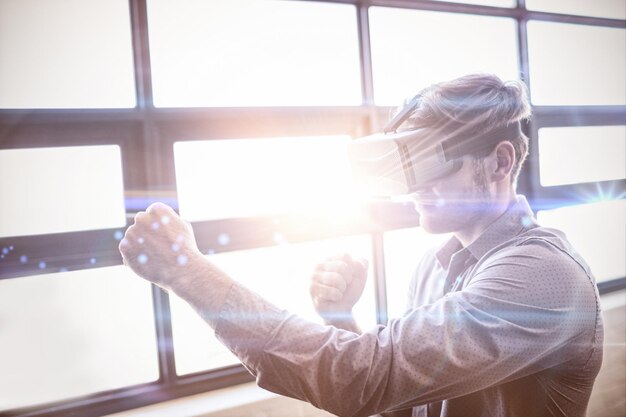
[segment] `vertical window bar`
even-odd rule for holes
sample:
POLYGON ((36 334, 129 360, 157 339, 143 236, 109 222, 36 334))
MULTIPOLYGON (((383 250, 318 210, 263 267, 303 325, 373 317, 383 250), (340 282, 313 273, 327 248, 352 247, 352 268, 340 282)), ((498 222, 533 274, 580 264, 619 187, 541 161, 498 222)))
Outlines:
POLYGON ((170 306, 168 294, 157 286, 152 283, 152 290, 153 304, 157 342, 159 371, 160 373, 160 381, 166 385, 175 383, 176 377, 175 359, 173 349, 173 343, 170 306))
POLYGON ((374 105, 373 88, 373 79, 372 70, 371 49, 369 28, 368 5, 359 4, 357 7, 357 25, 358 31, 360 64, 361 74, 362 104, 370 106, 374 105))
MULTIPOLYGON (((517 0, 517 8, 519 12, 517 16, 518 46, 518 56, 521 80, 525 82, 528 87, 528 99, 530 103, 530 79, 528 47, 527 26, 528 17, 525 4, 525 0, 517 0)), ((518 190, 532 201, 534 198, 534 190, 532 186, 532 176, 533 170, 536 165, 534 158, 528 157, 518 179, 518 190)), ((529 147, 536 148, 537 141, 536 137, 533 133, 529 123, 527 124, 522 124, 522 131, 529 139, 529 147)))
POLYGON ((385 266, 384 255, 384 249, 383 232, 372 233, 372 248, 373 264, 374 278, 375 292, 376 308, 377 324, 387 324, 388 318, 386 288, 385 266))
POLYGON ((149 108, 153 107, 153 100, 151 76, 150 63, 148 34, 147 11, 146 0, 129 0, 132 34, 134 64, 137 107, 141 109, 149 108))

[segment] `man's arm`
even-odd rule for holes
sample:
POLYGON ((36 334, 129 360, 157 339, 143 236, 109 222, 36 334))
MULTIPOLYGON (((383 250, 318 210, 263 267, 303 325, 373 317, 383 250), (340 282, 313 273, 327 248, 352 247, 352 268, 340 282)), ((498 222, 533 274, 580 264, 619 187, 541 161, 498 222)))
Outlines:
POLYGON ((496 260, 477 275, 476 282, 464 290, 449 294, 435 303, 414 310, 401 319, 391 321, 388 326, 378 326, 360 335, 309 322, 277 308, 251 291, 236 283, 212 265, 193 247, 191 230, 181 233, 189 262, 172 263, 171 244, 179 239, 180 232, 169 223, 152 234, 149 226, 164 213, 158 207, 138 216, 137 227, 129 228, 126 239, 120 246, 126 262, 139 274, 185 298, 215 329, 217 337, 234 352, 255 376, 260 386, 275 392, 307 401, 318 407, 343 416, 365 416, 460 396, 550 367, 570 358, 569 352, 589 348, 592 338, 589 332, 579 330, 596 321, 595 300, 592 293, 588 311, 574 311, 566 305, 543 303, 554 290, 587 297, 589 283, 571 279, 581 272, 571 262, 562 267, 564 282, 544 278, 540 266, 551 262, 552 251, 538 256, 534 248, 516 248, 504 258, 496 260))

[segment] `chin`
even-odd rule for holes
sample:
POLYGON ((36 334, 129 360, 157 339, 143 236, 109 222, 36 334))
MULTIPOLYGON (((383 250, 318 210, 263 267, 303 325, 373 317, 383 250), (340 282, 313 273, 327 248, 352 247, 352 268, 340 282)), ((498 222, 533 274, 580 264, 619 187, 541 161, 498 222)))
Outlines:
POLYGON ((448 222, 436 219, 424 214, 420 213, 420 227, 425 231, 430 234, 440 234, 452 232, 451 224, 448 222))

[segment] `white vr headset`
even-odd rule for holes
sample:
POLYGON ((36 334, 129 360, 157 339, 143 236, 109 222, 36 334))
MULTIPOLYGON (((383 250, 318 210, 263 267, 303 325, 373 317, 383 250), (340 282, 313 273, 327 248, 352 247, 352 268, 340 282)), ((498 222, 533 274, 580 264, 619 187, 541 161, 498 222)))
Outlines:
POLYGON ((412 130, 397 131, 419 105, 421 96, 417 95, 384 127, 384 132, 351 141, 348 146, 348 153, 354 174, 372 196, 391 196, 409 194, 459 170, 462 166, 462 156, 492 148, 500 141, 521 136, 521 127, 519 122, 496 128, 490 131, 475 135, 470 132, 447 131, 443 128, 424 128, 412 130))

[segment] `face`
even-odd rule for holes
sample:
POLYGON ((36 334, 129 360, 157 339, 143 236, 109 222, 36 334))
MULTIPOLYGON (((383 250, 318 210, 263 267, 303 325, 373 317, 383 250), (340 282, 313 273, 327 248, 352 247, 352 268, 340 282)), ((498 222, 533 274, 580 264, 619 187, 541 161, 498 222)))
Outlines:
POLYGON ((412 195, 415 207, 420 215, 420 224, 429 233, 452 233, 468 229, 479 222, 489 211, 493 204, 492 192, 490 188, 482 161, 477 161, 467 155, 463 160, 463 165, 460 170, 435 182, 429 186, 421 189, 412 195))

